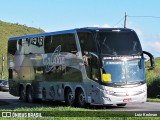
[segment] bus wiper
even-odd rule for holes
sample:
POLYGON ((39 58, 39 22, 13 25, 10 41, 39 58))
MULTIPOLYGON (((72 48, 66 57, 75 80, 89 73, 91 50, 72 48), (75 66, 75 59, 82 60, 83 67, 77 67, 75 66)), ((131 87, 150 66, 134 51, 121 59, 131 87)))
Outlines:
POLYGON ((135 56, 141 56, 143 54, 140 52, 136 53, 133 53, 130 55, 135 56))
POLYGON ((117 52, 114 51, 114 50, 110 50, 107 52, 110 52, 104 55, 116 56, 117 57, 118 56, 117 52))

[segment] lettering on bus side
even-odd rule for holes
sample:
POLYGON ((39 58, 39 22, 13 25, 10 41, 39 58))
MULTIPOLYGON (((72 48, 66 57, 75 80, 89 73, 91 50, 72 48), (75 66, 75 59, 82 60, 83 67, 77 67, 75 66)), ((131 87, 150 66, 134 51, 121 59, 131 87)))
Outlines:
POLYGON ((50 72, 53 68, 55 66, 60 65, 64 65, 65 64, 65 60, 64 56, 60 55, 61 47, 61 45, 59 45, 54 51, 51 56, 50 56, 46 54, 42 54, 43 61, 43 65, 47 66, 46 67, 45 71, 48 72, 50 72))

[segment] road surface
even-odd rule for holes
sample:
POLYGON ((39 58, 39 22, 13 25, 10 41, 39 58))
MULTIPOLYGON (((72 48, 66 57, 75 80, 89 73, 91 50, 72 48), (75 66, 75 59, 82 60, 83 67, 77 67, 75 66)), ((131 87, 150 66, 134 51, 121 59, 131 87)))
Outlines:
MULTIPOLYGON (((20 101, 18 97, 15 97, 11 95, 7 92, 0 92, 0 101, 5 101, 11 104, 5 105, 0 106, 0 110, 5 109, 10 109, 12 110, 23 107, 23 108, 25 107, 29 108, 38 107, 53 107, 60 106, 64 106, 66 105, 62 102, 50 102, 48 101, 44 102, 32 103, 28 103, 20 101)), ((101 109, 115 111, 160 111, 160 103, 152 102, 147 102, 145 103, 130 103, 128 104, 124 107, 118 107, 114 105, 113 106, 101 107, 91 107, 91 109, 101 109)))

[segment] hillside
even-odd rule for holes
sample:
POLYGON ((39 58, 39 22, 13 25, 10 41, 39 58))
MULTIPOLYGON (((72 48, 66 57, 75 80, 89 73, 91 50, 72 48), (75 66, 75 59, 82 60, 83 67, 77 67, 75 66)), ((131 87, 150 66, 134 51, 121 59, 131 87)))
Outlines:
POLYGON ((30 34, 40 33, 44 32, 43 30, 34 28, 32 27, 28 27, 24 25, 21 25, 17 23, 16 24, 4 22, 2 21, 0 21, 0 49, 1 47, 0 52, 0 78, 1 80, 1 75, 2 63, 1 65, 2 61, 2 54, 4 54, 5 59, 4 72, 4 76, 3 78, 7 79, 7 42, 8 38, 16 36, 18 36, 30 34))

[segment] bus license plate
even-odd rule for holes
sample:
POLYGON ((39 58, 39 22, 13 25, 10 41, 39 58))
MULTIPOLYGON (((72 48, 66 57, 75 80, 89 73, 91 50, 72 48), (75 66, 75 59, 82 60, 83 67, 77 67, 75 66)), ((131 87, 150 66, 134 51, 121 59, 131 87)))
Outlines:
POLYGON ((124 100, 123 98, 123 102, 129 102, 133 99, 129 98, 125 98, 124 100))

